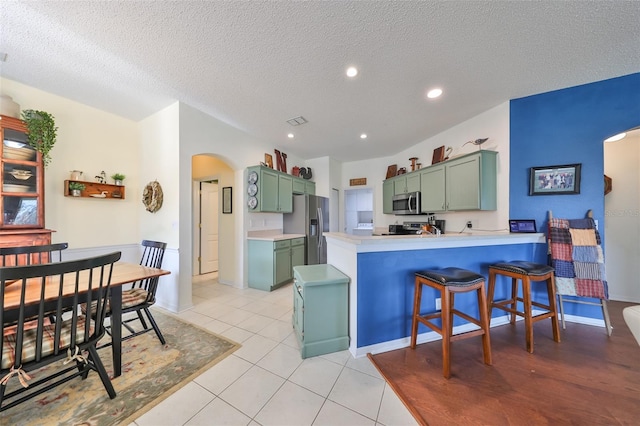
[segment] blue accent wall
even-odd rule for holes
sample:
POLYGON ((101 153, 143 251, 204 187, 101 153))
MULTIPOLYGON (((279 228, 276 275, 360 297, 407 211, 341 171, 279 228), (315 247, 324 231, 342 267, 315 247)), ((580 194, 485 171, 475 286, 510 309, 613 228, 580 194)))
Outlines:
MULTIPOLYGON (((582 218, 590 208, 599 224, 603 247, 606 252, 606 237, 604 233, 604 148, 603 143, 604 139, 640 125, 640 72, 630 75, 514 100, 510 101, 510 218, 535 219, 539 230, 546 233, 548 209, 552 211, 555 218, 582 218), (529 196, 529 167, 570 164, 582 163, 580 194, 570 195, 545 195, 529 196)), ((599 308, 575 304, 565 304, 565 313, 594 318, 603 318, 599 308)))
POLYGON ((547 224, 547 211, 551 210, 555 217, 582 218, 590 208, 594 213, 594 218, 599 221, 599 229, 604 242, 604 181, 603 140, 618 133, 640 126, 640 72, 630 75, 513 100, 510 103, 510 218, 535 219, 539 230, 545 232, 547 224), (543 195, 529 196, 529 167, 570 164, 582 163, 580 195, 543 195))
MULTIPOLYGON (((365 253, 358 254, 357 329, 357 348, 394 340, 410 336, 415 284, 415 272, 431 268, 435 269, 451 266, 468 269, 483 275, 488 279, 488 268, 491 264, 511 260, 522 259, 546 263, 546 244, 512 244, 508 245, 485 246, 442 249, 432 249, 365 253)), ((478 304, 475 292, 455 295, 455 308, 478 318, 478 304)), ((435 312, 435 299, 440 293, 434 289, 424 288, 422 298, 422 313, 435 312)), ((500 277, 496 287, 496 300, 505 299, 511 287, 511 279, 500 277)), ((541 285, 533 288, 533 299, 547 302, 545 286, 541 285)), ((465 324, 466 320, 454 316, 454 326, 465 324)), ((425 326, 420 324, 419 333, 432 331, 425 326)), ((506 314, 497 308, 493 313, 494 317, 506 314)), ((549 320, 549 333, 552 325, 549 320)))

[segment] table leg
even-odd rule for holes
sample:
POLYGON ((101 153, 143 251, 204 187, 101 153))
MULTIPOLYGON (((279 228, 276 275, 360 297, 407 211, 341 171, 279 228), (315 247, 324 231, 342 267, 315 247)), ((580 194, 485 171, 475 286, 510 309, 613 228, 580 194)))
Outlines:
POLYGON ((110 301, 111 309, 111 326, 112 348, 112 352, 114 373, 114 377, 120 376, 122 371, 121 358, 122 328, 122 286, 111 287, 111 297, 110 301))

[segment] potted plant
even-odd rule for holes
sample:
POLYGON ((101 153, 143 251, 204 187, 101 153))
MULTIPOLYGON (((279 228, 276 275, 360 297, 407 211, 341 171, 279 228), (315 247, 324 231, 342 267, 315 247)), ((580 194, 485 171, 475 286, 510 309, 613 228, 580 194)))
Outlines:
POLYGON ((29 145, 37 151, 41 153, 44 166, 47 166, 51 159, 49 153, 56 141, 57 128, 55 125, 54 117, 48 113, 43 111, 29 110, 22 111, 22 120, 25 124, 27 128, 29 145))
POLYGON ((81 190, 82 192, 85 188, 85 184, 78 182, 69 182, 69 185, 68 185, 70 193, 72 196, 77 197, 81 196, 81 190))
POLYGON ((122 185, 122 181, 125 179, 125 175, 124 175, 120 173, 116 173, 111 176, 111 178, 114 180, 115 184, 120 186, 122 185))

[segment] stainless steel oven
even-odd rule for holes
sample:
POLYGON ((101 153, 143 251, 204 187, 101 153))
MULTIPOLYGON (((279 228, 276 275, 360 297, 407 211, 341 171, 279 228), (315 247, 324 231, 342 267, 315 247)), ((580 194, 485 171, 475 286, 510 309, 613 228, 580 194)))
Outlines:
POLYGON ((421 192, 410 192, 408 193, 394 195, 392 201, 392 210, 395 215, 405 215, 420 214, 421 204, 421 192))

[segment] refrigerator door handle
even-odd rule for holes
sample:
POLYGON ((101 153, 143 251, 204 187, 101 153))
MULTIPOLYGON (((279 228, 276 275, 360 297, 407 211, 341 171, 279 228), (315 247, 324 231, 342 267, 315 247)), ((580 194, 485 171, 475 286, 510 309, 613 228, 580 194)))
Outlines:
POLYGON ((323 234, 324 230, 323 227, 324 223, 323 220, 322 209, 318 207, 317 211, 318 215, 318 226, 319 230, 318 235, 318 247, 322 247, 323 234))

